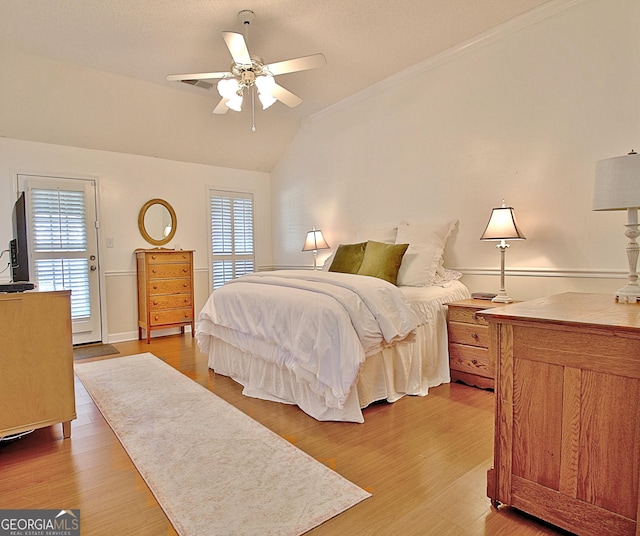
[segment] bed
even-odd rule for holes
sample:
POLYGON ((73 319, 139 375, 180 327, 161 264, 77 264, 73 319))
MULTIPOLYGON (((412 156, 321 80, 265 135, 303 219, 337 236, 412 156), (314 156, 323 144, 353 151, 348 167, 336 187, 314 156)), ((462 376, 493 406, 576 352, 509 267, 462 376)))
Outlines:
POLYGON ((296 405, 313 418, 323 421, 365 422, 362 409, 377 401, 394 402, 406 395, 426 396, 431 387, 450 381, 445 303, 470 297, 469 290, 458 280, 459 274, 443 268, 442 254, 450 229, 438 242, 439 248, 424 247, 424 234, 412 237, 414 243, 395 242, 404 236, 397 227, 393 242, 372 240, 340 245, 323 270, 283 270, 245 275, 226 284, 212 293, 199 315, 196 337, 201 350, 207 354, 209 367, 218 374, 228 376, 244 386, 243 395, 296 405), (395 253, 395 278, 380 270, 379 257, 391 251, 395 253), (345 271, 344 261, 356 250, 362 250, 362 256, 354 261, 359 271, 345 271), (376 254, 372 273, 359 272, 371 259, 367 252, 376 254))

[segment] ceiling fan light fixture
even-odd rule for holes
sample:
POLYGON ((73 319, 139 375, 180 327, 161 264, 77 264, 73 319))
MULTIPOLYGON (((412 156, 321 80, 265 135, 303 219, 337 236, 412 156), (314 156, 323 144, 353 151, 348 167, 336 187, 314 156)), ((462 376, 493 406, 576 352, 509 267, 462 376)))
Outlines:
POLYGON ((230 109, 235 111, 240 112, 241 110, 243 99, 242 95, 236 95, 232 98, 227 100, 226 102, 226 106, 230 109))
POLYGON ((220 80, 217 85, 218 92, 222 98, 226 100, 225 104, 230 109, 236 111, 241 111, 243 92, 243 88, 235 77, 228 77, 220 80))
POLYGON ((226 99, 231 100, 238 96, 238 93, 242 94, 241 90, 240 85, 235 78, 223 78, 218 82, 217 87, 219 93, 221 97, 226 99))
MULTIPOLYGON (((327 64, 324 55, 320 53, 267 64, 258 56, 252 56, 249 52, 246 41, 247 29, 256 17, 250 9, 239 12, 238 17, 244 28, 245 34, 229 31, 222 31, 222 37, 233 60, 229 71, 206 72, 168 75, 166 80, 182 82, 208 89, 212 88, 213 83, 205 82, 208 80, 219 79, 217 86, 221 98, 212 113, 219 115, 226 113, 228 109, 240 112, 243 102, 244 90, 248 88, 251 99, 251 110, 254 117, 255 87, 263 109, 267 109, 278 100, 290 108, 298 106, 303 100, 274 81, 275 76, 318 68, 327 64)), ((255 131, 255 123, 251 129, 255 131)))
POLYGON ((277 98, 273 96, 273 90, 276 84, 274 78, 271 74, 264 74, 257 77, 255 81, 258 91, 258 96, 262 104, 263 109, 267 109, 277 101, 277 98))

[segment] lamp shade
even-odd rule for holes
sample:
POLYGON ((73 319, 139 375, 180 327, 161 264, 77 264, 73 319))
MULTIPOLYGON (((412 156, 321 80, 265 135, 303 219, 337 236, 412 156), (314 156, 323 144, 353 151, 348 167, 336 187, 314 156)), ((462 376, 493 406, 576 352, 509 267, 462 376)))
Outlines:
POLYGON ((508 207, 504 206, 492 209, 490 218, 485 230, 480 239, 483 240, 504 240, 525 239, 525 237, 518 227, 516 221, 514 212, 512 207, 508 207))
POLYGON ((636 152, 632 152, 627 155, 600 160, 596 164, 596 170, 593 207, 593 211, 604 210, 624 210, 630 208, 640 208, 640 157, 636 152))
POLYGON ((320 229, 316 231, 314 227, 311 231, 308 231, 302 250, 303 251, 316 251, 320 249, 329 249, 330 247, 325 240, 320 229))

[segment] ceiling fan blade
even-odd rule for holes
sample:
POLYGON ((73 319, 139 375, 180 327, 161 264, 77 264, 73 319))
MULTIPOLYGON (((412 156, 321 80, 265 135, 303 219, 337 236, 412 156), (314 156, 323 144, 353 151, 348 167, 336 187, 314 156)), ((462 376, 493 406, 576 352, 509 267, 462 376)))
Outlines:
POLYGON ((168 81, 176 81, 199 80, 214 79, 218 78, 222 78, 225 76, 232 74, 228 72, 211 72, 209 73, 199 73, 185 74, 169 75, 166 77, 168 81))
POLYGON ((229 109, 226 104, 228 100, 229 99, 223 98, 222 98, 212 112, 214 114, 226 114, 229 109))
POLYGON ((272 95, 286 105, 290 107, 295 107, 302 103, 302 99, 283 87, 277 84, 275 84, 271 91, 272 95))
POLYGON ((278 62, 266 65, 269 70, 274 76, 294 72, 312 69, 324 66, 326 63, 326 59, 324 55, 320 53, 278 62))
POLYGON ((251 58, 243 35, 235 32, 222 32, 223 37, 231 55, 235 63, 246 65, 251 65, 251 58))

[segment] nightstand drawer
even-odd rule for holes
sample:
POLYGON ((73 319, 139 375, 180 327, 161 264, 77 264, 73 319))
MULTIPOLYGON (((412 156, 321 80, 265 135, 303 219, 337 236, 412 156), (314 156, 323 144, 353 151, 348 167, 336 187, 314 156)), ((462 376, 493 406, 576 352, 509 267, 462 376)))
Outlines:
POLYGON ((490 365, 488 349, 478 347, 459 344, 450 344, 449 348, 450 360, 450 366, 452 370, 493 379, 493 372, 490 365))
POLYGON ((448 328, 449 342, 481 347, 488 348, 489 337, 488 326, 483 326, 449 321, 448 328))
POLYGON ((488 324, 486 320, 475 315, 480 308, 459 307, 451 306, 448 311, 448 319, 452 322, 458 322, 488 326, 488 324))

